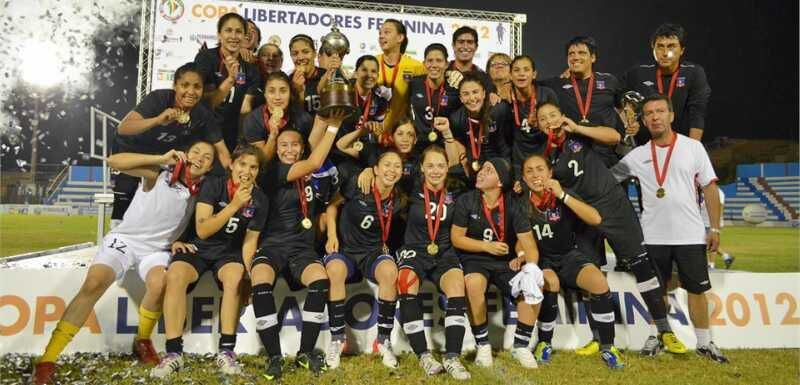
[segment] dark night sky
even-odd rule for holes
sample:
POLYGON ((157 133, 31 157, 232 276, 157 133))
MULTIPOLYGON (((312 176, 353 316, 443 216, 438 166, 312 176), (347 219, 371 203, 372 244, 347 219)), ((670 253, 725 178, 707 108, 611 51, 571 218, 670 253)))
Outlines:
MULTIPOLYGON (((650 34, 660 23, 669 21, 683 25, 689 34, 685 58, 704 67, 713 90, 707 118, 705 140, 719 136, 760 139, 798 139, 798 4, 797 0, 777 1, 700 2, 689 0, 653 1, 644 2, 627 0, 595 1, 586 0, 558 1, 460 0, 457 5, 461 8, 520 13, 526 13, 529 19, 523 29, 523 52, 535 58, 540 77, 550 77, 565 69, 564 43, 574 35, 592 35, 598 40, 599 52, 596 71, 619 73, 634 65, 652 61, 649 45, 650 34)), ((105 38, 96 40, 98 68, 95 80, 99 87, 92 100, 63 100, 56 92, 49 97, 64 114, 53 114, 39 126, 47 133, 43 149, 47 163, 58 163, 67 158, 82 162, 78 151, 88 151, 88 140, 77 138, 83 134, 88 139, 88 108, 94 105, 121 118, 134 106, 138 49, 133 43, 138 42, 138 21, 133 19, 115 28, 121 50, 108 50, 105 38)), ((28 145, 24 144, 18 154, 3 152, 2 161, 3 169, 16 169, 16 159, 29 159, 28 145)), ((19 90, 16 98, 0 102, 4 110, 13 104, 19 110, 30 104, 29 92, 19 90)), ((403 0, 403 4, 443 7, 445 2, 425 0, 403 0)), ((26 128, 26 120, 21 118, 19 123, 26 128)), ((23 129, 23 136, 29 138, 30 134, 23 129)), ((397 1, 382 0, 393 5, 397 1)))

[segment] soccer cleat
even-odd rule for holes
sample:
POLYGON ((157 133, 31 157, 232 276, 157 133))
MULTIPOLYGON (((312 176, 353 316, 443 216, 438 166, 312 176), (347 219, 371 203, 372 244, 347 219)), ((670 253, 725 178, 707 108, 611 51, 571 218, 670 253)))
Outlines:
POLYGON ((600 352, 601 358, 610 369, 623 369, 624 365, 621 354, 616 347, 612 346, 609 350, 604 350, 600 352))
POLYGON ((576 349, 575 353, 580 356, 588 356, 596 354, 600 351, 600 345, 597 340, 593 340, 580 348, 576 349))
POLYGON ((267 366, 265 371, 262 375, 267 381, 277 380, 282 377, 282 372, 284 361, 283 357, 279 355, 268 358, 267 366))
POLYGON ((339 367, 341 362, 341 355, 344 349, 345 344, 344 340, 331 339, 325 357, 325 361, 329 369, 335 369, 339 367))
POLYGON ((230 375, 240 375, 242 372, 242 370, 236 359, 236 355, 234 352, 227 350, 223 350, 217 354, 215 359, 218 366, 223 374, 230 375))
POLYGON ((729 361, 723 354, 719 348, 712 342, 710 342, 709 345, 696 348, 696 353, 701 356, 721 364, 729 363, 729 361))
POLYGON ((182 355, 177 353, 169 353, 162 358, 159 364, 155 367, 151 369, 150 374, 151 377, 161 378, 165 378, 181 370, 184 364, 182 355))
POLYGON ((649 336, 640 352, 642 356, 650 357, 654 357, 660 353, 662 346, 660 340, 655 336, 649 336))
POLYGON ((441 363, 436 360, 430 352, 426 352, 419 356, 419 363, 420 365, 428 376, 432 376, 441 373, 444 369, 441 363))
POLYGON ((551 362, 551 358, 553 351, 551 344, 543 341, 539 341, 536 346, 533 353, 536 361, 543 364, 547 364, 551 362))
POLYGON ((538 367, 537 361, 533 353, 529 348, 525 347, 516 347, 511 349, 511 353, 512 357, 518 361, 523 368, 532 369, 538 367))
POLYGON ((310 371, 315 375, 318 375, 327 370, 324 357, 320 352, 314 351, 309 353, 298 353, 295 361, 297 366, 304 368, 310 371))
POLYGON ((35 364, 31 378, 31 383, 34 385, 55 385, 55 380, 56 364, 53 362, 39 362, 35 364))
POLYGON ((470 374, 463 365, 458 357, 450 357, 452 358, 447 358, 443 361, 443 365, 445 369, 450 375, 452 377, 457 380, 467 380, 471 378, 470 374))
POLYGON ((724 253, 723 256, 723 260, 725 267, 725 269, 730 269, 730 267, 735 260, 735 257, 727 253, 724 253))
POLYGON ((674 332, 669 332, 659 333, 659 339, 662 345, 667 352, 675 354, 685 354, 688 350, 685 346, 677 337, 674 332))
POLYGON ((140 363, 154 366, 159 365, 160 359, 150 339, 143 339, 135 338, 133 342, 133 352, 137 357, 140 363))
POLYGON ((373 352, 381 354, 383 365, 392 369, 396 369, 399 365, 397 358, 394 353, 389 339, 385 340, 384 343, 379 343, 377 339, 373 342, 373 352))
POLYGON ((482 344, 477 346, 475 361, 476 365, 483 367, 489 367, 493 366, 492 348, 490 344, 482 344))

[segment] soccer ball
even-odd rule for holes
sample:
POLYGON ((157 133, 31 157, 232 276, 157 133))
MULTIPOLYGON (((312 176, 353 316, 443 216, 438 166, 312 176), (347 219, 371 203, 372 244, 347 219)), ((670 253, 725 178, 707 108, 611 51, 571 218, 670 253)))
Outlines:
POLYGON ((755 225, 759 224, 767 220, 767 210, 762 206, 758 204, 749 204, 744 206, 742 210, 742 216, 745 222, 755 225))

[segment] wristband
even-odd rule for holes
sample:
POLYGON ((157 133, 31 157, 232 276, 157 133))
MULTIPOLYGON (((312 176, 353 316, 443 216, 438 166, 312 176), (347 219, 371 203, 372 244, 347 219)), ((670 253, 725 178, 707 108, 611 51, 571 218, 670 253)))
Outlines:
POLYGON ((517 252, 517 256, 519 257, 523 257, 525 255, 525 251, 523 250, 521 250, 517 252))
POLYGON ((560 200, 564 201, 566 198, 567 194, 566 192, 562 190, 562 192, 558 198, 560 200))
POLYGON ((566 205, 570 196, 571 195, 569 195, 565 193, 562 202, 566 205))
POLYGON ((335 126, 328 126, 327 128, 327 132, 329 132, 335 135, 339 132, 338 131, 339 128, 335 126))
POLYGON ((720 229, 716 228, 711 228, 708 230, 712 233, 720 234, 721 233, 720 229))

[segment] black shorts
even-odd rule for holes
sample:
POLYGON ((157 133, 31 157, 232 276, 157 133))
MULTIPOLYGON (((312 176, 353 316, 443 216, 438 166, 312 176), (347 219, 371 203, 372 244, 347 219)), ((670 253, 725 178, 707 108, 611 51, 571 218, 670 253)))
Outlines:
POLYGON ((472 273, 478 273, 482 275, 488 280, 489 284, 494 284, 503 296, 512 298, 511 291, 510 280, 518 273, 510 269, 508 261, 498 260, 491 257, 469 255, 460 257, 462 267, 464 271, 465 276, 472 273))
POLYGON ((169 264, 180 261, 190 264, 194 268, 198 275, 198 279, 191 283, 187 289, 187 293, 191 292, 195 287, 199 281, 200 277, 207 271, 211 271, 214 279, 219 289, 223 289, 222 283, 219 279, 218 274, 219 270, 225 265, 229 263, 234 263, 243 265, 241 253, 236 253, 226 254, 219 258, 205 258, 198 254, 178 253, 172 257, 169 264))
POLYGON ((291 247, 265 246, 258 249, 255 254, 252 262, 251 269, 258 264, 265 264, 270 266, 275 272, 277 276, 281 276, 286 280, 290 290, 295 291, 304 288, 301 278, 304 271, 307 267, 315 263, 322 265, 322 260, 309 244, 309 248, 291 247))
POLYGON ((663 282, 668 282, 672 274, 673 262, 677 267, 678 275, 682 287, 688 292, 694 294, 701 294, 711 289, 706 256, 706 245, 702 244, 695 245, 648 245, 646 246, 651 259, 657 264, 663 282))
POLYGON ((440 251, 436 256, 432 256, 427 252, 426 247, 415 247, 405 246, 398 249, 397 253, 398 269, 410 269, 419 277, 420 283, 426 279, 431 282, 441 291, 440 281, 443 275, 452 269, 457 269, 461 270, 461 266, 459 260, 452 247, 440 251))
POLYGON ((113 176, 114 181, 113 192, 113 197, 114 197, 111 216, 111 220, 122 220, 125 212, 126 212, 136 192, 141 179, 124 173, 120 173, 113 176))
POLYGON ((561 286, 577 290, 581 290, 577 283, 577 277, 581 270, 588 265, 597 265, 592 258, 588 257, 579 250, 575 249, 570 251, 566 254, 550 256, 543 256, 539 261, 539 265, 542 270, 549 269, 554 271, 558 277, 561 286))
POLYGON ((638 217, 629 199, 622 193, 622 189, 618 188, 616 192, 592 205, 599 211, 602 218, 602 223, 595 227, 585 225, 581 231, 577 232, 577 243, 582 252, 595 258, 600 266, 605 265, 605 249, 602 241, 604 236, 615 253, 618 262, 625 262, 646 252, 642 230, 638 217))
POLYGON ((341 253, 335 253, 326 255, 322 260, 325 265, 334 260, 340 260, 345 263, 347 270, 347 274, 346 283, 355 283, 360 282, 364 277, 376 284, 375 275, 375 270, 378 264, 385 260, 389 260, 395 263, 394 258, 390 255, 385 254, 381 251, 377 251, 367 255, 359 260, 341 253))

